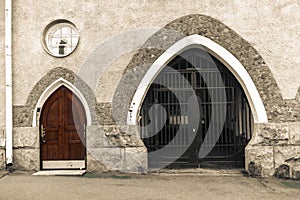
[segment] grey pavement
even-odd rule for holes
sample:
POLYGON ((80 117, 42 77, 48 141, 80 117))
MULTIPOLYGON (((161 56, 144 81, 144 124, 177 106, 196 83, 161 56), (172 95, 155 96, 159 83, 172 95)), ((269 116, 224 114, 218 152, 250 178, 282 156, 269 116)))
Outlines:
POLYGON ((162 200, 185 199, 203 199, 207 200, 212 199, 216 200, 229 199, 266 199, 279 200, 294 199, 300 199, 300 181, 282 180, 271 178, 258 178, 244 177, 240 172, 235 172, 193 171, 186 171, 162 171, 144 175, 108 173, 104 174, 88 173, 83 176, 32 176, 33 173, 17 171, 3 176, 0 180, 0 200, 13 200, 17 199, 26 200, 45 200, 54 199, 58 200, 62 199, 69 200, 82 199, 86 200, 99 199, 156 199, 162 200))

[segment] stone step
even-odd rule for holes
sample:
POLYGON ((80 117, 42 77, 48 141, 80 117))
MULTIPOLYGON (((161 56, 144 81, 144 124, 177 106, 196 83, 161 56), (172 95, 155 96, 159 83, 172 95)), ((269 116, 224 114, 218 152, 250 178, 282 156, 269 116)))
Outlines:
POLYGON ((31 175, 35 176, 83 176, 86 172, 86 170, 45 170, 37 172, 31 175))

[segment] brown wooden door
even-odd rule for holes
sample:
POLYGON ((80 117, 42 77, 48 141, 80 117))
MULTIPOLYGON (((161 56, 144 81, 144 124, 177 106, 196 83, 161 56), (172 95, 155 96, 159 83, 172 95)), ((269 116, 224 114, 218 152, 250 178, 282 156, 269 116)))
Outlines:
POLYGON ((85 111, 83 106, 78 97, 74 94, 67 88, 65 86, 61 86, 49 97, 43 107, 40 120, 41 144, 41 161, 66 160, 84 160, 86 155, 85 140, 85 128, 86 120, 85 111))

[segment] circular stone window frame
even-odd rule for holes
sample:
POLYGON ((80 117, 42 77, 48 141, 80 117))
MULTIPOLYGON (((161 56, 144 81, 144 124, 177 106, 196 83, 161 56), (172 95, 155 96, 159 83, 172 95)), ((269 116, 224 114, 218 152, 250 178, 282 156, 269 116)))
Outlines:
POLYGON ((50 55, 57 58, 61 58, 66 57, 73 53, 77 48, 79 44, 80 40, 80 35, 78 30, 74 23, 64 19, 60 19, 53 21, 46 26, 42 34, 42 45, 45 51, 50 55), (77 41, 76 45, 69 53, 63 54, 56 53, 52 51, 49 47, 48 41, 49 33, 58 26, 64 26, 62 25, 69 27, 74 30, 76 31, 78 40, 77 41))

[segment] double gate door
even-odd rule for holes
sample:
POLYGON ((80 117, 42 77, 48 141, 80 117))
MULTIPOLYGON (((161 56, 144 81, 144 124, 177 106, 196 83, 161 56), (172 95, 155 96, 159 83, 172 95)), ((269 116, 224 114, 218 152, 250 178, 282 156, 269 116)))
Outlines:
POLYGON ((164 68, 153 82, 149 89, 144 101, 141 109, 140 132, 144 142, 148 150, 148 158, 149 168, 154 168, 162 166, 166 166, 174 168, 181 167, 199 166, 218 167, 243 167, 244 163, 244 150, 246 145, 251 138, 251 133, 252 115, 245 95, 241 87, 235 78, 227 68, 214 57, 199 49, 190 49, 175 58, 164 68))

